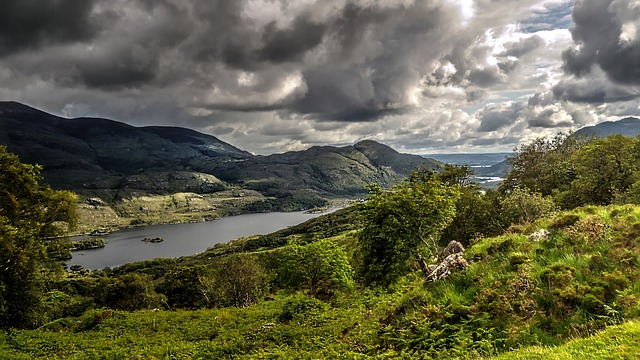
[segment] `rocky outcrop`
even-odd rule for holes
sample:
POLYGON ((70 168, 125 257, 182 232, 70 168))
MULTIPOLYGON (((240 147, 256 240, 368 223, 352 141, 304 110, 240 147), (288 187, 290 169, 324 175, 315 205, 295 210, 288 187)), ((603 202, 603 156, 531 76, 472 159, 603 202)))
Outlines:
POLYGON ((426 276, 426 283, 447 278, 452 273, 456 270, 468 267, 468 263, 463 257, 465 249, 461 243, 456 241, 451 241, 443 251, 440 256, 442 260, 439 265, 431 265, 427 267, 423 267, 423 271, 426 276))
POLYGON ((450 255, 460 253, 464 253, 465 249, 463 245, 460 242, 453 240, 445 248, 442 252, 439 258, 440 260, 444 260, 446 258, 450 255))
POLYGON ((550 236, 550 232, 545 229, 538 230, 540 231, 535 232, 528 236, 528 239, 532 241, 537 242, 541 240, 543 240, 549 237, 550 236))

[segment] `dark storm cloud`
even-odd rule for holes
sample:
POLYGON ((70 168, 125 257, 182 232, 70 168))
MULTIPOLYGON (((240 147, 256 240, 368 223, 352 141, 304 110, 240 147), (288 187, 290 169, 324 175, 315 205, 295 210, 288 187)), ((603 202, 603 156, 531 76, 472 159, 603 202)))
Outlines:
POLYGON ((69 43, 90 40, 98 31, 96 24, 92 22, 91 13, 95 1, 87 0, 3 0, 0 6, 0 56, 26 49, 32 49, 46 44, 69 43))
MULTIPOLYGON (((533 60, 547 57, 541 37, 520 33, 514 25, 543 0, 310 0, 104 0, 10 1, 4 4, 29 7, 17 19, 0 12, 0 20, 36 19, 37 25, 29 27, 18 44, 6 24, 0 23, 0 93, 5 97, 40 104, 59 114, 105 116, 137 124, 173 124, 213 132, 253 151, 278 150, 331 142, 351 143, 355 139, 369 137, 413 148, 424 146, 463 146, 476 137, 479 119, 483 137, 502 136, 526 129, 525 110, 518 111, 519 102, 487 108, 477 117, 455 108, 475 108, 489 99, 503 99, 499 92, 521 86, 533 60)), ((535 14, 537 25, 543 22, 561 23, 551 11, 535 14)))
POLYGON ((573 19, 576 25, 570 30, 576 46, 563 51, 564 68, 567 73, 579 77, 584 76, 592 71, 594 66, 601 68, 610 80, 621 84, 640 85, 640 37, 638 33, 640 10, 636 2, 629 0, 601 0, 597 1, 577 0, 573 12, 573 19), (630 34, 624 34, 626 30, 630 34))
POLYGON ((640 97, 640 91, 636 88, 624 85, 620 85, 607 81, 602 74, 590 74, 580 78, 571 78, 563 79, 553 87, 552 92, 555 98, 561 100, 582 103, 608 103, 629 101, 640 97))
POLYGON ((505 45, 508 49, 500 55, 504 56, 512 56, 518 58, 535 50, 543 45, 544 45, 544 40, 540 36, 535 35, 524 38, 517 42, 505 45))
MULTIPOLYGON (((471 71, 468 76, 468 80, 480 87, 486 88, 496 84, 500 82, 501 78, 498 72, 495 71, 495 69, 490 68, 488 69, 475 69, 471 71)), ((505 67, 505 69, 509 69, 509 67, 505 67)))
POLYGON ((583 84, 579 85, 575 82, 569 81, 563 81, 553 87, 553 93, 556 99, 558 99, 576 102, 597 103, 601 103, 605 101, 606 93, 602 88, 589 86, 592 84, 583 84))
POLYGON ((558 109, 554 107, 549 107, 528 116, 527 122, 530 127, 537 128, 549 128, 547 129, 562 127, 568 127, 573 125, 573 119, 571 118, 560 120, 554 118, 558 112, 558 109))
POLYGON ((316 47, 322 41, 325 30, 325 25, 314 23, 304 18, 297 18, 290 29, 277 29, 275 23, 269 24, 265 29, 262 38, 263 47, 258 50, 258 60, 267 62, 276 63, 297 60, 306 52, 316 47))
MULTIPOLYGON (((77 87, 117 93, 123 91, 168 88, 187 97, 189 103, 212 110, 235 111, 266 111, 282 109, 324 120, 353 121, 372 121, 388 115, 402 113, 416 104, 407 95, 432 76, 434 62, 451 63, 456 71, 444 74, 439 84, 463 87, 472 102, 485 95, 484 89, 505 81, 507 75, 518 65, 513 59, 501 59, 496 66, 485 63, 492 47, 478 44, 478 33, 474 30, 463 31, 459 9, 444 0, 405 2, 406 3, 331 0, 321 1, 287 12, 294 4, 275 0, 262 5, 281 8, 262 18, 260 11, 251 13, 252 2, 240 0, 193 1, 107 0, 97 2, 94 8, 89 1, 60 0, 43 3, 43 8, 51 10, 53 21, 32 29, 31 42, 39 44, 68 44, 45 52, 11 59, 11 68, 25 76, 36 76, 64 87, 77 87), (62 14, 69 14, 68 22, 55 20, 62 14), (53 25, 60 25, 61 31, 52 31, 53 25)), ((533 44, 514 45, 514 52, 526 52, 533 44)), ((25 12, 38 19, 39 13, 33 9, 35 1, 26 1, 32 6, 25 12)), ((10 1, 14 8, 23 3, 10 1)))
POLYGON ((478 112, 477 116, 480 121, 479 131, 484 132, 488 132, 495 131, 515 123, 521 115, 521 114, 526 107, 524 103, 518 102, 513 102, 509 103, 493 104, 488 105, 478 112))

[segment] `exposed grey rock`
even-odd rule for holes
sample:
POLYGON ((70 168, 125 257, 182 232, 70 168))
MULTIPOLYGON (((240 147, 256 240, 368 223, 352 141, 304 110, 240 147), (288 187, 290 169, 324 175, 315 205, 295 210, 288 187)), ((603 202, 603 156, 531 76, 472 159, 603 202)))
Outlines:
POLYGON ((550 236, 550 232, 545 229, 538 230, 540 231, 535 232, 528 236, 528 239, 533 241, 536 242, 547 238, 550 236))
POLYGON ((430 282, 447 278, 451 273, 457 269, 465 269, 468 265, 467 261, 463 258, 463 253, 455 253, 449 255, 427 276, 426 281, 428 283, 430 282))
POLYGON ((460 253, 464 253, 465 249, 463 245, 460 242, 453 240, 445 248, 442 252, 440 258, 440 259, 444 259, 448 257, 450 255, 460 253))

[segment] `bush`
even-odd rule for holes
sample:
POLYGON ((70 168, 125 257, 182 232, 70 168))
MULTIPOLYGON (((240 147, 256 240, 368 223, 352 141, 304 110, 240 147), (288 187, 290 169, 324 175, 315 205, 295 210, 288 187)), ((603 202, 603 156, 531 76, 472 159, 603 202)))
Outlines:
POLYGON ((321 240, 303 246, 297 245, 291 245, 281 250, 280 265, 277 270, 277 277, 276 282, 286 288, 294 291, 301 290, 307 290, 313 296, 320 299, 327 300, 334 298, 338 292, 353 288, 353 271, 349 263, 346 252, 338 245, 330 240, 321 240))
POLYGON ((520 224, 529 223, 533 221, 557 210, 557 207, 552 198, 543 196, 539 193, 532 192, 527 189, 518 187, 512 190, 502 201, 502 215, 508 224, 520 224))

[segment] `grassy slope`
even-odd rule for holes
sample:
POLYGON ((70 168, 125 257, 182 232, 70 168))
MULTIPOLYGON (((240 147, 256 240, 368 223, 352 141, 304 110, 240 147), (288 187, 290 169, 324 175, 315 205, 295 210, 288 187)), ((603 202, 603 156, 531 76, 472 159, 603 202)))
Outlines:
MULTIPOLYGON (((624 358, 640 352, 638 341, 639 323, 633 322, 598 333, 608 326, 639 318, 640 312, 640 242, 640 206, 611 207, 588 207, 565 213, 512 230, 510 234, 480 241, 467 251, 466 256, 472 263, 466 271, 441 282, 424 285, 418 273, 408 277, 387 292, 362 290, 344 296, 333 304, 325 304, 300 294, 276 293, 271 301, 264 301, 245 309, 230 308, 192 311, 140 311, 131 313, 97 309, 77 318, 62 319, 33 331, 13 331, 0 335, 0 358, 172 358, 417 358, 473 358, 496 355, 525 346, 533 347, 506 354, 502 358, 574 358, 609 354, 611 358, 624 358), (552 237, 539 242, 529 241, 525 235, 544 227, 551 230, 552 237), (592 336, 596 336, 561 345, 568 339, 592 336), (604 342, 608 351, 596 350, 604 342)), ((316 238, 305 233, 325 222, 330 223, 329 218, 268 238, 247 239, 237 244, 241 249, 261 252, 271 244, 292 241, 311 241, 316 238)), ((346 226, 342 232, 321 235, 344 243, 354 238, 354 229, 346 226)), ((338 213, 344 219, 350 219, 350 214, 338 213)))
POLYGON ((575 339, 566 344, 561 346, 548 348, 542 347, 532 347, 512 352, 492 358, 496 360, 534 360, 538 359, 543 360, 564 360, 579 359, 583 360, 610 359, 637 359, 640 355, 640 322, 636 320, 617 326, 611 327, 593 336, 586 338, 575 339))

